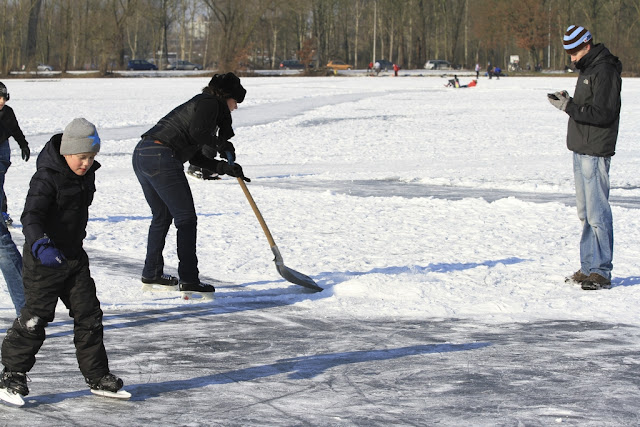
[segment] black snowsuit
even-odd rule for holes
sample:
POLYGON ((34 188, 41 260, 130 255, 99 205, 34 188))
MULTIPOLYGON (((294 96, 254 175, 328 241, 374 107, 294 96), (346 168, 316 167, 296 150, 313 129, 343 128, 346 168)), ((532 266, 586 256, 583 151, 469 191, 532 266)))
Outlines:
POLYGON ((95 283, 90 275, 88 257, 82 246, 88 219, 88 209, 92 202, 95 190, 95 171, 101 166, 96 161, 84 176, 75 175, 59 152, 62 134, 56 134, 44 147, 37 160, 37 170, 31 180, 21 220, 25 237, 23 253, 23 276, 26 304, 19 316, 8 331, 2 344, 2 363, 9 371, 28 372, 35 364, 35 356, 45 340, 45 328, 54 318, 58 297, 62 300, 74 321, 74 341, 79 367, 85 378, 93 379, 101 377, 109 372, 108 361, 103 341, 102 311, 96 293, 95 283), (66 265, 59 268, 44 267, 32 254, 32 244, 46 235, 67 259, 66 265))

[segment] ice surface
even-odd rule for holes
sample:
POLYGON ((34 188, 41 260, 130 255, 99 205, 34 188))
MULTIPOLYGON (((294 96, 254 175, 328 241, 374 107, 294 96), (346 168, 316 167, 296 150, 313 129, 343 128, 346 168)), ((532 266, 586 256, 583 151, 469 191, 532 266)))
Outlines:
MULTIPOLYGON (((562 280, 577 269, 580 226, 574 207, 571 156, 565 145, 567 116, 549 105, 545 93, 563 89, 573 92, 576 76, 561 77, 481 79, 477 88, 444 89, 446 79, 431 77, 243 78, 248 97, 233 114, 237 160, 251 179, 250 189, 288 266, 313 278, 325 291, 315 294, 283 280, 276 270, 269 245, 236 180, 190 181, 198 214, 198 252, 202 277, 220 279, 214 302, 183 301, 178 294, 142 292, 140 278, 150 213, 131 167, 131 154, 141 134, 171 109, 200 91, 209 78, 64 79, 43 81, 7 80, 12 106, 32 148, 32 161, 22 162, 17 144, 11 140, 13 162, 5 183, 16 243, 21 244, 20 216, 36 156, 49 137, 80 115, 95 123, 103 141, 94 202, 85 243, 105 315, 106 343, 112 369, 133 395, 129 402, 92 396, 78 371, 72 340, 72 322, 61 303, 31 376, 24 408, 0 407, 0 424, 15 425, 499 425, 635 425, 639 423, 640 325, 637 314, 640 298, 639 140, 640 80, 624 78, 620 136, 611 167, 612 201, 616 239, 612 290, 587 292, 562 280)), ((166 273, 176 274, 175 233, 172 228, 165 249, 166 273)), ((14 313, 6 288, 0 289, 0 314, 6 331, 14 313)))

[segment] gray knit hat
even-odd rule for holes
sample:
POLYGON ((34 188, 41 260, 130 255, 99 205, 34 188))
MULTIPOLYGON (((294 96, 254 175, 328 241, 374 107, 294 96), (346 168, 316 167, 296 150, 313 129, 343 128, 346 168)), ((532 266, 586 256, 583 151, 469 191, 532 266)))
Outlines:
POLYGON ((100 140, 95 126, 84 118, 76 118, 67 125, 63 132, 60 148, 60 154, 63 155, 85 153, 98 153, 100 150, 100 140))

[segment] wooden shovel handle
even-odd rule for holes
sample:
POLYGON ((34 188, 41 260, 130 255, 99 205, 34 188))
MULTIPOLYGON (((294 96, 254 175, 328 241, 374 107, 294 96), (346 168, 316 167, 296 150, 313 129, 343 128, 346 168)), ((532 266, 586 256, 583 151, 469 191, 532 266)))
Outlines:
POLYGON ((245 183, 242 178, 238 177, 237 179, 249 203, 261 226, 266 236, 270 246, 272 248, 276 245, 272 236, 263 217, 258 208, 245 183))

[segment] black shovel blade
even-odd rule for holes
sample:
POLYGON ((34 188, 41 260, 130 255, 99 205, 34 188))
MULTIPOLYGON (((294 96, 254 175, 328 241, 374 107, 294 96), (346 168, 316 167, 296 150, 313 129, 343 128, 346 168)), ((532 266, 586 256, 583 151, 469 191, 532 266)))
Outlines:
POLYGON ((278 248, 274 244, 271 248, 275 258, 276 267, 280 275, 286 280, 290 282, 304 287, 319 292, 323 290, 323 288, 319 287, 310 277, 285 266, 281 255, 278 248))
POLYGON ((285 279, 290 282, 304 287, 319 292, 323 290, 323 288, 319 287, 311 278, 297 271, 291 269, 283 265, 276 264, 276 267, 281 276, 285 279))

